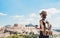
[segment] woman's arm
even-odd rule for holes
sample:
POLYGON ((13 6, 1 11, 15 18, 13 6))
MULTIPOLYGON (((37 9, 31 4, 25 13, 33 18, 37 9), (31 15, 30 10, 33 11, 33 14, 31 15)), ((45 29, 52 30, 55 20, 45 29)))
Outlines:
POLYGON ((39 30, 44 31, 44 26, 42 21, 39 22, 41 26, 41 29, 39 30))
POLYGON ((38 29, 42 31, 44 31, 44 29, 43 22, 41 21, 39 21, 39 23, 41 26, 41 28, 36 27, 36 29, 38 29))

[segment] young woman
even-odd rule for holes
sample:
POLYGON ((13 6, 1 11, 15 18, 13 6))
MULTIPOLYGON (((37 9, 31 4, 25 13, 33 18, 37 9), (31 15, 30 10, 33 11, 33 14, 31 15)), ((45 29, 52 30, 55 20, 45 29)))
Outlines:
POLYGON ((40 25, 40 34, 39 38, 49 38, 50 30, 51 30, 51 26, 48 21, 46 21, 47 12, 46 11, 42 11, 40 14, 41 20, 39 21, 40 25))

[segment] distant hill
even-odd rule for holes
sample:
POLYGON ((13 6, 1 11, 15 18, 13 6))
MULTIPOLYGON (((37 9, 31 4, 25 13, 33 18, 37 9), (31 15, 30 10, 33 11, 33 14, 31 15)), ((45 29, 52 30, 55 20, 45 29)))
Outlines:
POLYGON ((28 27, 34 27, 34 25, 32 24, 29 24, 24 26, 28 27))
POLYGON ((60 32, 60 29, 52 29, 58 32, 60 32))

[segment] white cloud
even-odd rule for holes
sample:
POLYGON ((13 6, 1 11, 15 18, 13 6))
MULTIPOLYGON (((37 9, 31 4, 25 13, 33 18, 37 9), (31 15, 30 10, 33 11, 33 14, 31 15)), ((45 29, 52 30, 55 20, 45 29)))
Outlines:
POLYGON ((17 15, 13 16, 9 16, 15 19, 22 18, 25 16, 23 15, 17 15))
POLYGON ((31 20, 36 21, 37 18, 39 18, 39 15, 35 13, 32 13, 28 15, 30 19, 33 19, 31 20))
POLYGON ((50 9, 41 9, 39 12, 39 13, 43 10, 49 12, 47 13, 53 14, 60 13, 60 9, 52 8, 48 8, 50 9))
POLYGON ((38 23, 39 16, 38 13, 31 13, 30 15, 29 13, 29 17, 30 23, 31 23, 35 25, 35 24, 39 24, 38 23))
POLYGON ((34 19, 32 18, 25 18, 21 20, 19 20, 20 22, 18 23, 26 25, 27 24, 32 23, 33 24, 34 23, 34 19))
POLYGON ((28 16, 24 16, 26 17, 21 20, 19 20, 20 22, 20 24, 25 24, 25 25, 30 23, 34 24, 38 24, 36 22, 37 19, 36 18, 38 17, 36 13, 32 13, 30 14, 26 15, 28 16))
POLYGON ((48 16, 48 18, 50 18, 54 15, 60 13, 60 9, 52 8, 48 8, 50 9, 41 9, 39 12, 39 13, 43 10, 47 12, 48 16))
POLYGON ((31 23, 28 21, 23 21, 19 22, 19 24, 25 25, 31 23))
POLYGON ((0 13, 0 16, 6 16, 8 14, 0 13))
POLYGON ((37 16, 35 15, 37 14, 33 13, 28 16, 34 18, 37 16))
POLYGON ((59 13, 60 11, 60 10, 55 8, 51 8, 46 10, 50 13, 56 14, 54 13, 59 13))
POLYGON ((54 24, 55 26, 53 27, 60 28, 60 17, 56 17, 54 20, 54 24))

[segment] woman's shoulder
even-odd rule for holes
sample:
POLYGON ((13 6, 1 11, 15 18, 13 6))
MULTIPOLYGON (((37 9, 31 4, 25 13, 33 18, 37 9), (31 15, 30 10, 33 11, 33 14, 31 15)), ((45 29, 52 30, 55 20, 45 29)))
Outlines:
POLYGON ((38 21, 41 23, 44 21, 42 19, 38 21))
POLYGON ((43 21, 41 20, 43 19, 39 20, 39 22, 43 21))
POLYGON ((42 21, 44 19, 42 18, 39 20, 42 21))

